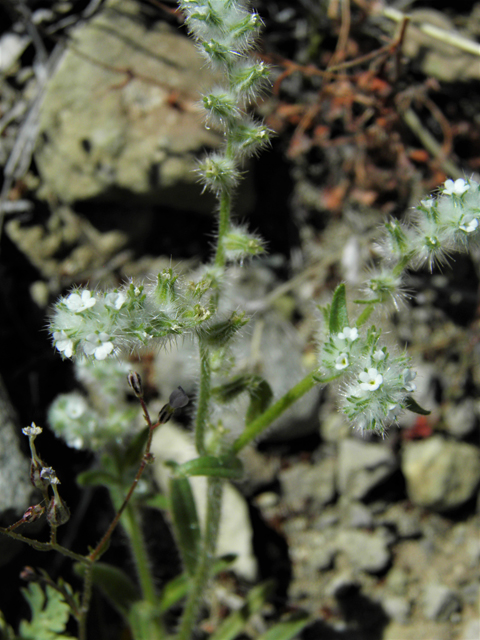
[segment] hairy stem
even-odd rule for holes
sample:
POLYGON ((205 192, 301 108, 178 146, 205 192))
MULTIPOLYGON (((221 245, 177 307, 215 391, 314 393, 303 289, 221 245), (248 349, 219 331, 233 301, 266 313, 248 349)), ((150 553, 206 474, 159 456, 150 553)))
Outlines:
POLYGON ((178 634, 175 640, 191 640, 192 634, 198 615, 201 604, 214 562, 220 520, 223 483, 222 479, 210 477, 208 478, 206 519, 201 551, 194 577, 192 586, 187 599, 178 634))
POLYGON ((211 392, 211 372, 209 350, 200 339, 199 343, 200 355, 200 382, 197 409, 196 415, 195 438, 196 449, 199 455, 203 455, 206 453, 205 438, 205 433, 208 420, 208 411, 211 392))

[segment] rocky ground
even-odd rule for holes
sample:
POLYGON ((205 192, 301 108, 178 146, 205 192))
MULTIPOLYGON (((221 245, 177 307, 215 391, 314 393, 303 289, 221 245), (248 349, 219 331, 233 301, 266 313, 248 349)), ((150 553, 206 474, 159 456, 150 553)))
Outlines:
MULTIPOLYGON (((213 202, 201 193, 192 173, 196 158, 219 143, 219 135, 201 125, 196 106, 199 91, 213 81, 184 32, 173 4, 144 0, 74 0, 53 2, 5 0, 0 9, 0 162, 2 166, 0 284, 1 305, 0 470, 2 524, 13 522, 29 503, 28 465, 12 434, 33 420, 47 427, 46 410, 57 394, 79 387, 71 367, 54 354, 44 328, 51 302, 75 283, 107 288, 129 277, 144 279, 172 261, 192 270, 209 255, 213 202)), ((278 586, 271 607, 252 619, 243 638, 254 638, 285 610, 304 609, 313 617, 301 640, 478 640, 480 633, 479 433, 480 347, 479 287, 480 255, 456 256, 449 270, 411 273, 411 302, 383 321, 389 341, 407 349, 417 364, 419 401, 432 414, 406 418, 382 440, 354 434, 336 411, 334 387, 310 395, 253 449, 245 453, 246 478, 227 497, 226 522, 238 516, 223 549, 240 553, 236 573, 221 575, 214 585, 202 629, 212 632, 228 610, 240 606, 248 586, 255 580, 274 577, 278 586)), ((387 216, 397 217, 448 177, 477 176, 480 169, 480 4, 415 2, 388 5, 368 0, 329 2, 265 0, 255 3, 265 22, 260 55, 273 66, 271 90, 257 108, 277 134, 269 151, 250 163, 236 203, 238 215, 267 239, 270 256, 233 273, 232 303, 252 312, 251 330, 235 354, 267 377, 278 395, 314 363, 318 318, 314 302, 324 302, 341 279, 354 292, 374 251, 374 236, 387 216), (411 22, 399 40, 402 12, 411 11, 411 22), (440 29, 433 38, 425 24, 440 29)), ((74 476, 93 462, 91 454, 70 449, 47 431, 42 452, 56 468, 75 517, 66 536, 74 547, 95 540, 109 514, 103 492, 82 495, 74 476)), ((19 573, 25 564, 46 567, 52 575, 71 575, 65 563, 22 548, 4 547, 0 608, 13 626, 28 612, 21 598, 19 573)), ((144 354, 141 363, 155 406, 177 383, 193 391, 187 344, 177 351, 144 354)), ((162 561, 173 542, 160 515, 147 514, 159 584, 176 573, 178 565, 162 561)), ((181 425, 174 425, 157 444, 156 480, 162 485, 161 459, 188 448, 181 425)), ((105 619, 101 638, 119 638, 115 619, 109 636, 105 619)), ((114 546, 115 561, 127 563, 119 539, 114 546)), ((225 416, 226 427, 236 429, 234 414, 225 416)))

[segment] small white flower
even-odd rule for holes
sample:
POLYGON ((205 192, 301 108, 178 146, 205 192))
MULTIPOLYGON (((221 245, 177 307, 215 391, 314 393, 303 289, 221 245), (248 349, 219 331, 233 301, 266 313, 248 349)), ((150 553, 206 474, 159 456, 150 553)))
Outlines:
POLYGON ((73 340, 69 338, 63 330, 62 331, 53 333, 54 344, 58 351, 65 353, 64 354, 67 358, 71 358, 74 352, 74 345, 73 340))
POLYGON ((348 354, 344 353, 341 353, 336 360, 335 369, 340 370, 342 370, 349 366, 348 354))
POLYGON ((396 420, 396 419, 401 412, 402 409, 399 404, 395 404, 391 403, 393 404, 389 404, 387 408, 388 410, 387 418, 391 420, 396 420))
POLYGON ((65 407, 65 411, 70 418, 74 419, 78 419, 84 414, 88 407, 86 402, 83 398, 78 395, 74 396, 72 395, 69 399, 65 407))
POLYGON ((37 426, 34 422, 32 422, 30 427, 26 427, 22 429, 22 433, 30 437, 35 437, 43 432, 42 428, 37 426))
POLYGON ((421 199, 420 204, 427 209, 431 209, 434 205, 435 204, 435 200, 432 198, 428 198, 430 199, 422 200, 421 199))
POLYGON ((386 355, 386 354, 383 350, 379 349, 378 349, 373 353, 372 358, 377 362, 379 362, 385 359, 386 355))
POLYGON ((466 233, 472 233, 478 229, 479 223, 478 218, 472 218, 469 222, 465 223, 461 223, 458 228, 466 233))
POLYGON ((72 293, 65 299, 65 303, 69 310, 73 311, 75 313, 79 313, 84 311, 89 308, 93 307, 96 303, 96 299, 91 297, 92 293, 88 290, 83 290, 81 294, 76 293, 72 293))
POLYGON ((416 389, 416 385, 412 382, 416 376, 416 372, 407 368, 402 371, 403 383, 403 387, 406 391, 410 392, 414 392, 416 389))
POLYGON ((342 340, 346 340, 351 342, 355 341, 358 337, 358 329, 356 328, 345 327, 342 332, 338 333, 338 338, 342 340))
POLYGON ((59 480, 56 476, 54 469, 51 467, 43 467, 40 473, 40 477, 47 482, 52 485, 60 484, 59 480))
POLYGON ((107 307, 111 307, 117 310, 121 309, 127 298, 125 294, 121 292, 111 292, 106 295, 105 300, 105 304, 107 307))
POLYGON ((383 381, 383 376, 374 368, 369 368, 368 371, 361 372, 359 376, 360 383, 359 387, 363 390, 373 391, 379 388, 383 381))
POLYGON ((460 178, 454 181, 449 179, 445 181, 444 186, 442 193, 446 195, 456 195, 460 196, 464 193, 470 189, 470 185, 463 179, 460 178))
POLYGON ((89 334, 86 338, 86 342, 83 347, 84 351, 86 355, 93 355, 98 360, 104 360, 113 351, 114 347, 113 343, 110 340, 110 336, 103 332, 98 334, 89 334))

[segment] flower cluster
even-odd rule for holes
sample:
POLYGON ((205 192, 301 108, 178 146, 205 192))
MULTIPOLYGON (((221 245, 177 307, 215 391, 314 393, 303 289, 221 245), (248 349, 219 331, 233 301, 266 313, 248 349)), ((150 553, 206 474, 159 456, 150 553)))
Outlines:
POLYGON ((408 357, 402 356, 392 357, 386 347, 379 347, 380 332, 373 325, 364 336, 356 327, 344 327, 342 331, 330 335, 322 350, 320 361, 320 370, 329 377, 343 380, 341 395, 341 408, 354 427, 362 431, 367 430, 384 434, 386 429, 407 406, 408 395, 416 389, 413 383, 416 373, 410 369, 408 357))
POLYGON ((158 275, 156 284, 147 286, 130 283, 112 292, 102 292, 79 289, 57 301, 50 324, 54 345, 64 357, 85 356, 101 361, 106 359, 109 355, 132 351, 146 345, 152 341, 165 341, 192 332, 213 315, 208 298, 209 283, 197 283, 193 286, 178 282, 178 276, 169 268, 158 275))
MULTIPOLYGON (((244 158, 257 153, 269 143, 270 131, 264 124, 251 117, 247 112, 248 104, 261 93, 268 79, 269 69, 265 64, 248 55, 255 45, 262 22, 258 14, 250 9, 247 2, 236 0, 180 0, 179 4, 185 16, 186 23, 201 53, 216 70, 223 72, 223 81, 202 96, 201 106, 205 113, 207 123, 221 129, 224 134, 224 146, 201 161, 198 166, 198 175, 205 188, 210 190, 220 198, 225 197, 229 199, 241 176, 240 165, 244 158)), ((242 260, 263 251, 263 244, 256 239, 252 242, 248 234, 242 232, 239 237, 233 237, 228 241, 234 246, 230 253, 226 249, 223 254, 226 260, 242 260)), ((224 228, 221 235, 229 230, 224 228)))
POLYGON ((384 243, 383 250, 385 258, 398 260, 403 268, 408 264, 417 268, 426 264, 431 270, 434 265, 446 263, 450 254, 460 251, 466 251, 480 241, 480 184, 472 179, 458 179, 454 181, 449 179, 444 184, 437 197, 431 197, 421 201, 419 206, 415 209, 408 224, 404 225, 396 221, 392 221, 386 224, 387 236, 384 243))
POLYGON ((76 376, 88 392, 88 397, 77 391, 58 395, 49 407, 48 420, 51 427, 57 436, 62 437, 70 447, 78 449, 86 448, 95 451, 104 449, 113 443, 120 443, 126 436, 131 435, 136 423, 135 419, 138 414, 136 406, 127 403, 125 379, 129 370, 129 365, 114 358, 99 362, 88 359, 79 359, 75 361, 75 372, 76 376))

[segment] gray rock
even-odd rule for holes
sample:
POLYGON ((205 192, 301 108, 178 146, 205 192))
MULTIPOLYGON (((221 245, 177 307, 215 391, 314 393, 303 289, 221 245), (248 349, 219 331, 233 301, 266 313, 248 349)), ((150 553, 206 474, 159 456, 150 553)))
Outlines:
POLYGON ((460 601, 456 593, 446 586, 439 584, 427 584, 424 590, 423 597, 423 610, 426 618, 440 622, 449 620, 452 614, 460 610, 460 601))
POLYGON ((473 398, 467 398, 458 404, 451 403, 445 409, 443 417, 443 422, 445 430, 452 435, 458 438, 462 438, 472 432, 475 428, 477 417, 477 408, 473 398))
POLYGON ((336 546, 343 551, 350 561, 353 567, 356 569, 376 574, 385 570, 391 561, 391 553, 390 551, 391 537, 386 529, 380 528, 373 533, 361 531, 340 531, 336 541, 336 546))
POLYGON ((480 618, 478 619, 469 621, 466 625, 461 636, 460 635, 460 640, 478 640, 480 637, 480 618))
POLYGON ((218 145, 219 136, 206 129, 195 105, 199 98, 199 91, 213 86, 214 78, 191 41, 163 23, 157 23, 147 28, 141 19, 139 4, 131 0, 109 0, 93 19, 71 32, 72 46, 65 54, 48 86, 40 116, 39 138, 35 155, 38 168, 44 182, 43 195, 54 194, 62 201, 69 203, 96 197, 123 202, 128 194, 143 196, 144 201, 187 207, 197 210, 204 205, 210 207, 209 199, 198 198, 199 191, 193 172, 195 158, 203 148, 218 145), (129 73, 122 73, 114 69, 128 69, 129 73), (184 185, 182 189, 171 190, 180 184, 184 185))
POLYGON ((396 596, 387 596, 382 601, 382 607, 390 619, 401 624, 406 624, 408 621, 410 616, 411 606, 409 602, 404 598, 396 596))
POLYGON ((352 439, 348 439, 340 443, 338 460, 337 477, 338 490, 343 495, 347 495, 351 498, 359 500, 363 499, 372 489, 380 484, 390 476, 397 469, 397 461, 392 451, 383 444, 374 444, 352 439))
POLYGON ((279 478, 286 504, 294 510, 301 509, 306 501, 311 502, 312 510, 327 504, 333 500, 335 496, 335 484, 334 480, 335 468, 335 462, 333 458, 327 458, 312 465, 306 462, 302 462, 280 472, 279 478))
POLYGON ((440 511, 444 511, 458 507, 474 496, 480 480, 480 470, 478 449, 472 445, 446 440, 440 436, 434 436, 423 441, 406 443, 402 457, 401 467, 406 479, 408 495, 412 502, 420 506, 440 511))
POLYGON ((347 528, 371 528, 373 524, 373 517, 371 511, 362 503, 357 501, 353 502, 349 501, 343 501, 340 505, 342 516, 342 525, 347 528))
MULTIPOLYGON (((26 457, 21 453, 18 438, 16 434, 20 431, 14 411, 0 377, 0 522, 1 526, 7 526, 19 520, 29 505, 31 497, 34 491, 30 481, 30 464, 26 457)), ((23 545, 1 534, 0 539, 0 566, 4 565, 23 545)))

